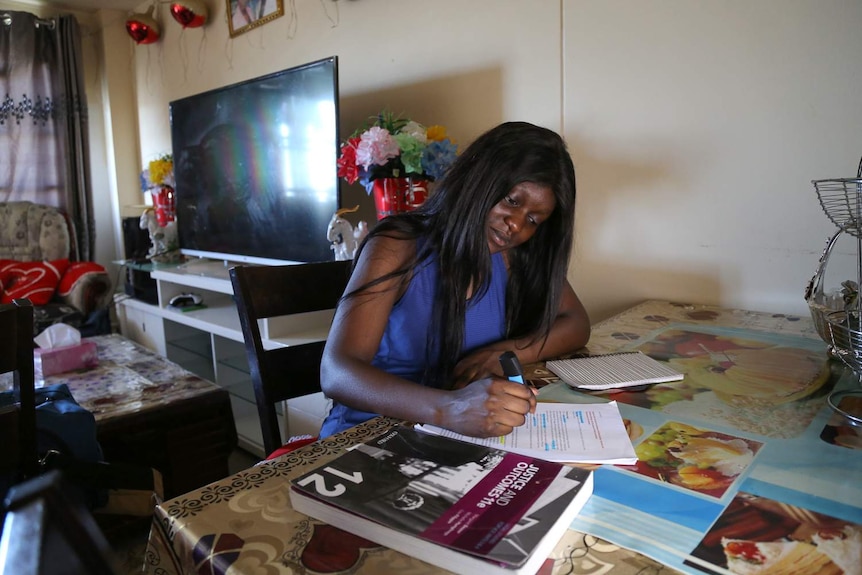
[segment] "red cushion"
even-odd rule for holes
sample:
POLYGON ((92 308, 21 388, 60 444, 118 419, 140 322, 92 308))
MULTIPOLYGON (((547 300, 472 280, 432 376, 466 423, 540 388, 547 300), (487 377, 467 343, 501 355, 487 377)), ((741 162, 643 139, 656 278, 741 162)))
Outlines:
POLYGON ((11 303, 13 299, 25 298, 30 300, 33 305, 45 305, 51 300, 62 276, 69 265, 69 261, 65 259, 52 261, 32 262, 19 262, 11 260, 0 260, 0 289, 2 293, 0 303, 11 303))
POLYGON ((95 274, 107 274, 106 269, 101 265, 94 262, 77 262, 70 264, 60 281, 57 289, 60 296, 66 296, 70 294, 75 287, 76 283, 83 278, 95 274))
POLYGON ((296 450, 317 440, 319 438, 305 435, 307 436, 292 437, 288 442, 275 450, 265 458, 267 460, 271 460, 296 450))

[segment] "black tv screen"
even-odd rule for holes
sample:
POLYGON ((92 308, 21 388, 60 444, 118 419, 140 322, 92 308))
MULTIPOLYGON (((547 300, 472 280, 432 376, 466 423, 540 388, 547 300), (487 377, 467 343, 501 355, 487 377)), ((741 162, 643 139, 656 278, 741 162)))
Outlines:
POLYGON ((339 206, 336 160, 339 152, 337 57, 332 57, 170 102, 170 117, 175 176, 176 214, 179 245, 184 255, 263 264, 322 261, 334 259, 326 234, 328 222, 339 206))

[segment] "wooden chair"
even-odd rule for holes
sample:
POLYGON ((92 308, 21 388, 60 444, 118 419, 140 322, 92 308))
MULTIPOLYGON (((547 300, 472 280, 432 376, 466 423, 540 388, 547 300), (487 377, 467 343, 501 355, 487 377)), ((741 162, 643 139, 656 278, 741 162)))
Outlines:
POLYGON ((18 394, 18 401, 4 409, 0 416, 0 426, 4 431, 3 451, 5 455, 0 454, 0 464, 6 487, 16 482, 36 475, 38 468, 38 458, 36 438, 35 391, 33 327, 33 307, 29 300, 19 299, 10 304, 0 305, 0 374, 12 373, 13 387, 18 394))
POLYGON ((107 542, 91 515, 79 501, 68 496, 67 489, 59 471, 50 471, 13 487, 8 494, 0 548, 0 575, 39 575, 62 574, 113 575, 117 573, 114 558, 107 542))
POLYGON ((349 278, 351 261, 333 261, 329 262, 276 266, 237 266, 230 269, 230 276, 237 303, 254 390, 266 454, 271 454, 283 444, 276 413, 276 404, 289 399, 320 391, 320 362, 325 341, 272 349, 264 348, 258 320, 334 308, 342 295, 349 278))
POLYGON ((107 560, 107 544, 89 512, 76 500, 71 500, 59 472, 55 471, 40 475, 37 435, 33 349, 33 307, 28 299, 0 305, 0 373, 13 373, 13 386, 18 394, 18 401, 0 413, 0 426, 10 435, 3 435, 4 455, 0 457, 4 482, 2 539, 0 543, 0 575, 46 575, 52 573, 91 573, 97 575, 108 575, 114 573, 107 560))

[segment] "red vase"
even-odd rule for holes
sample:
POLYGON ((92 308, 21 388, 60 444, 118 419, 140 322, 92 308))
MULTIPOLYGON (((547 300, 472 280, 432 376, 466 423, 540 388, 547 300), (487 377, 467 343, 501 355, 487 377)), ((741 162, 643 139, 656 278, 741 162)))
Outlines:
POLYGON ((423 204, 427 198, 428 194, 427 185, 427 180, 408 178, 408 185, 403 197, 404 197, 403 206, 404 211, 411 211, 417 208, 423 204))
POLYGON ((407 178, 380 178, 373 180, 373 191, 378 221, 388 216, 413 210, 420 206, 427 198, 427 181, 409 177, 407 178))
POLYGON ((160 186, 159 188, 151 190, 156 218, 159 226, 164 227, 170 222, 174 221, 175 217, 175 202, 174 191, 171 186, 160 186))

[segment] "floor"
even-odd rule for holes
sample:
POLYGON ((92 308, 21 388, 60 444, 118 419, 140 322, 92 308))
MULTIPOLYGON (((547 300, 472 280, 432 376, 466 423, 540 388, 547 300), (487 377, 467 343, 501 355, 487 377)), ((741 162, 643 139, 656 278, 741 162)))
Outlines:
MULTIPOLYGON (((118 575, 140 575, 143 571, 143 564, 150 525, 149 518, 140 518, 142 519, 126 523, 121 526, 105 529, 105 534, 115 553, 119 569, 118 575)), ((259 458, 240 449, 236 449, 232 454, 229 460, 230 473, 234 473, 248 468, 258 462, 259 458)))

